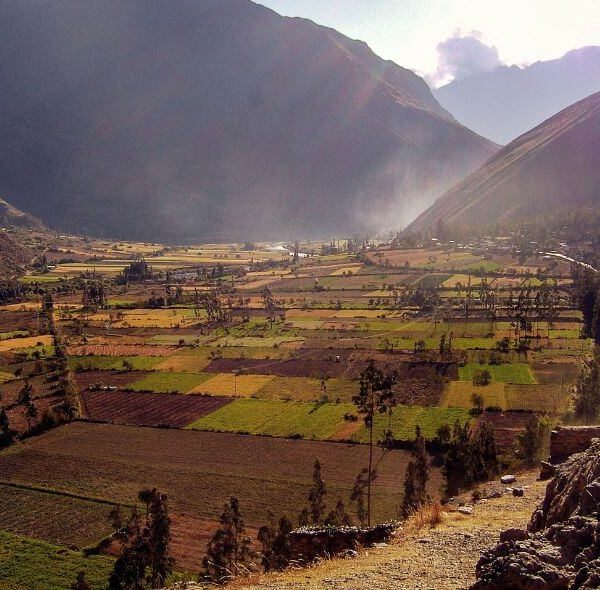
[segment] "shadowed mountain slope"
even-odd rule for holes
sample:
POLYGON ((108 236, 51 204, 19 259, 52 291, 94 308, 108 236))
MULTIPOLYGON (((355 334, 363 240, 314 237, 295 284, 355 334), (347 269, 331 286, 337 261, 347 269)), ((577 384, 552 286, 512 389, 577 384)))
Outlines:
POLYGON ((545 215, 554 215, 580 207, 600 205, 600 92, 567 108, 509 144, 488 161, 485 165, 452 188, 407 228, 412 231, 434 228, 438 220, 465 228, 480 224, 504 223, 539 218, 545 215))
POLYGON ((285 18, 248 0, 89 0, 6 0, 0 9, 0 52, 4 57, 0 73, 0 194, 55 228, 108 235, 169 241, 327 235, 406 223, 443 191, 487 160, 498 147, 460 125, 436 102, 424 81, 408 70, 379 58, 364 44, 306 20, 285 18))

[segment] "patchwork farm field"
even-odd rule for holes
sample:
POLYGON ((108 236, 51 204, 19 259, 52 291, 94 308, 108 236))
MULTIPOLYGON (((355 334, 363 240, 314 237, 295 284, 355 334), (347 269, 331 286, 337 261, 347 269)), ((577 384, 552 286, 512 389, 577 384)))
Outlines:
MULTIPOLYGON (((208 540, 216 529, 223 505, 232 495, 238 497, 249 534, 254 537, 271 513, 290 516, 295 525, 311 488, 315 457, 322 463, 328 511, 341 498, 354 518, 358 507, 350 499, 357 475, 367 466, 369 434, 353 400, 360 390, 360 376, 371 360, 384 371, 394 371, 393 412, 375 415, 374 440, 379 441, 389 429, 399 448, 410 448, 418 426, 426 440, 434 440, 440 427, 469 422, 475 433, 483 420, 491 424, 504 465, 517 465, 516 440, 530 422, 542 417, 554 424, 573 414, 572 391, 593 341, 582 336, 582 314, 574 308, 569 265, 534 254, 518 260, 502 239, 496 252, 486 246, 401 248, 385 243, 350 252, 320 243, 299 244, 302 255, 294 261, 292 245, 215 244, 189 247, 52 237, 47 254, 53 268, 47 273, 31 268, 21 282, 23 296, 0 305, 0 400, 18 440, 0 453, 0 587, 12 590, 68 589, 81 568, 94 588, 103 589, 115 556, 86 558, 78 550, 94 545, 111 533, 107 515, 114 506, 133 507, 141 489, 157 487, 168 495, 172 522, 172 552, 178 567, 196 578, 208 540), (76 418, 48 431, 43 426, 66 409, 76 418), (147 274, 124 281, 118 274, 144 262, 147 274), (474 385, 481 371, 489 372, 489 385, 474 385), (47 310, 46 292, 52 295, 53 313, 47 310)), ((397 518, 410 451, 375 448, 378 477, 374 482, 373 522, 397 518)), ((429 493, 437 498, 444 488, 441 455, 431 457, 429 493)))

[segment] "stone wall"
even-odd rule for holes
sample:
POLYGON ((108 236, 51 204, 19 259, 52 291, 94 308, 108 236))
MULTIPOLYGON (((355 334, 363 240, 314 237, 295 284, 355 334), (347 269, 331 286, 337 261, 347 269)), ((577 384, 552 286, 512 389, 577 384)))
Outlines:
POLYGON ((552 431, 550 442, 550 462, 554 465, 561 463, 570 457, 571 455, 585 451, 590 446, 592 438, 600 438, 600 425, 594 426, 575 426, 559 427, 552 431))
POLYGON ((398 527, 398 523, 385 523, 371 528, 347 527, 304 527, 292 531, 289 536, 291 553, 291 561, 296 561, 304 563, 310 563, 318 557, 329 557, 343 554, 350 550, 371 546, 375 543, 388 542, 395 531, 398 527))

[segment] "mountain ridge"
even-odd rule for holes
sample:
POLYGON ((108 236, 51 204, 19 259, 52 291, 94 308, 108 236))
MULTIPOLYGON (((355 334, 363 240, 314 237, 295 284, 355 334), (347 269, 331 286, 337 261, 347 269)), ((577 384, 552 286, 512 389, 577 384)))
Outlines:
POLYGON ((430 228, 440 219, 447 224, 455 224, 464 227, 475 224, 504 223, 530 219, 546 213, 557 213, 563 209, 598 204, 600 200, 600 172, 598 168, 600 149, 600 91, 568 107, 504 147, 478 170, 454 186, 408 226, 407 231, 418 231, 430 228))
POLYGON ((71 0, 34 4, 9 0, 0 10, 0 50, 9 57, 0 75, 0 129, 6 140, 0 147, 0 158, 6 165, 0 177, 0 194, 56 229, 109 236, 172 241, 321 236, 405 223, 443 191, 486 160, 498 147, 459 124, 436 102, 425 82, 407 69, 379 58, 364 44, 303 19, 288 19, 248 0, 176 0, 168 4, 135 0, 93 0, 83 6, 71 0))

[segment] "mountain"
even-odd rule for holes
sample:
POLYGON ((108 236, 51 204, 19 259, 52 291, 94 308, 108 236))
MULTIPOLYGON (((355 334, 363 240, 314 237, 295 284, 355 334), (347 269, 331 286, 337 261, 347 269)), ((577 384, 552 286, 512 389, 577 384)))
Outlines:
POLYGON ((600 46, 591 46, 571 51, 559 59, 537 62, 527 67, 501 66, 492 71, 458 80, 433 91, 435 97, 457 120, 478 133, 500 144, 504 145, 568 106, 600 90, 600 46))
POLYGON ((414 221, 407 229, 412 232, 434 227, 438 221, 463 227, 526 220, 550 214, 555 215, 581 207, 600 205, 600 91, 560 112, 532 130, 518 138, 502 149, 482 167, 452 188, 414 221))
POLYGON ((5 0, 0 7, 0 162, 0 194, 54 228, 110 236, 172 241, 199 239, 252 239, 297 236, 328 236, 373 227, 402 225, 430 204, 441 192, 478 167, 496 151, 497 146, 460 125, 436 102, 425 82, 410 71, 378 57, 365 45, 307 20, 285 18, 248 0, 5 0))
POLYGON ((0 227, 15 226, 33 229, 41 229, 43 225, 41 221, 30 215, 21 211, 10 204, 6 201, 0 198, 0 227))
POLYGON ((31 262, 34 257, 34 253, 26 247, 21 244, 15 237, 4 232, 0 232, 0 279, 5 278, 11 278, 22 273, 22 266, 31 262))

